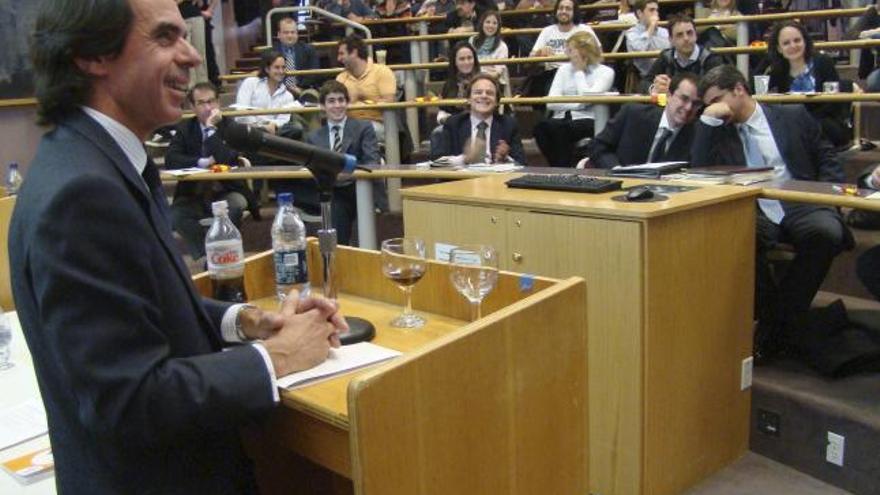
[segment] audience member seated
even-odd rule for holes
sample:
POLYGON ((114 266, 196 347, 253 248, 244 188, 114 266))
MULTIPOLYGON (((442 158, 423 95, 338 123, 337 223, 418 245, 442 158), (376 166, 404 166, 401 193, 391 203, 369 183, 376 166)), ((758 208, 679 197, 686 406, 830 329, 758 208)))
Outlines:
MULTIPOLYGON (((857 276, 862 283, 876 299, 880 300, 880 245, 876 245, 861 254, 857 260, 857 276)), ((876 166, 872 165, 863 174, 859 179, 859 187, 880 190, 880 165, 876 166)))
MULTIPOLYGON (((229 120, 221 116, 216 87, 208 82, 196 83, 187 96, 197 116, 179 121, 165 157, 165 167, 172 170, 192 167, 207 168, 215 164, 239 165, 239 153, 227 146, 222 139, 222 131, 229 120)), ((255 217, 259 219, 259 206, 255 196, 243 181, 223 181, 178 182, 171 207, 172 226, 183 238, 193 259, 205 257, 205 238, 207 227, 201 225, 200 220, 212 216, 210 205, 214 201, 226 200, 229 206, 229 216, 235 224, 239 225, 245 208, 249 209, 255 217)))
MULTIPOLYGON (((704 46, 714 47, 725 46, 735 46, 737 38, 737 26, 734 22, 729 24, 721 24, 710 26, 703 25, 698 27, 697 31, 704 46)), ((724 18, 741 15, 736 6, 736 0, 711 0, 708 7, 700 3, 695 4, 695 19, 701 19, 724 18)))
POLYGON ((667 93, 671 78, 680 72, 688 72, 700 76, 713 68, 724 64, 724 59, 707 48, 702 47, 697 43, 695 26, 692 18, 685 16, 671 16, 668 21, 672 47, 662 51, 643 79, 641 91, 652 94, 667 93))
MULTIPOLYGON (((767 105, 758 103, 752 98, 747 80, 734 66, 724 65, 708 71, 699 83, 700 96, 706 106, 696 128, 692 153, 692 164, 697 167, 719 164, 754 167, 773 167, 778 179, 843 182, 844 177, 842 169, 829 143, 823 138, 820 127, 802 105, 767 105)), ((781 345, 798 338, 798 330, 835 256, 852 245, 852 236, 838 212, 833 207, 759 199, 757 225, 756 288, 756 307, 759 324, 755 340, 758 357, 769 357, 781 345), (778 243, 794 244, 796 256, 777 285, 772 280, 766 254, 778 243)))
MULTIPOLYGON (((264 109, 287 108, 299 105, 284 85, 285 58, 281 53, 274 50, 267 50, 262 53, 258 76, 244 79, 237 92, 234 108, 239 109, 264 109)), ((260 126, 268 133, 277 134, 280 128, 291 120, 289 112, 271 115, 243 116, 235 118, 238 122, 260 126)))
MULTIPOLYGON (((278 24, 277 41, 273 44, 273 49, 282 54, 285 60, 285 71, 320 69, 318 54, 312 46, 299 40, 297 23, 295 19, 290 17, 284 17, 278 24)), ((321 76, 286 76, 284 80, 284 84, 288 91, 298 100, 302 97, 304 90, 317 88, 321 76)))
MULTIPOLYGON (((567 50, 570 62, 564 64, 557 70, 548 95, 549 97, 576 96, 607 92, 612 88, 615 75, 613 69, 601 64, 602 52, 594 36, 586 32, 579 32, 571 36, 567 41, 567 50)), ((550 166, 574 167, 573 153, 576 142, 584 138, 593 136, 594 128, 594 109, 592 104, 576 103, 547 103, 547 110, 553 113, 550 117, 539 122, 533 130, 538 147, 547 160, 550 166)))
MULTIPOLYGON (((376 103, 391 102, 395 100, 397 86, 394 74, 386 65, 373 62, 368 57, 368 51, 363 39, 358 35, 352 34, 341 40, 338 49, 338 61, 344 68, 343 72, 337 75, 336 80, 345 85, 347 89, 350 103, 376 103)), ((370 121, 380 142, 384 142, 384 130, 383 119, 381 110, 375 109, 361 109, 350 112, 352 118, 370 121)))
MULTIPOLYGON (((555 16, 550 14, 543 13, 539 14, 532 13, 528 15, 518 15, 510 16, 505 19, 505 24, 512 29, 519 29, 546 26, 554 22, 555 16)), ((506 37, 507 42, 512 43, 509 47, 512 56, 520 56, 524 57, 529 55, 536 39, 536 35, 526 34, 519 34, 512 37, 506 37)), ((554 0, 518 0, 514 5, 514 10, 552 9, 555 3, 554 0)), ((513 70, 522 70, 521 66, 516 65, 511 68, 513 70)))
POLYGON ((485 9, 478 5, 475 0, 455 0, 455 9, 451 10, 446 14, 445 25, 447 32, 465 32, 474 31, 477 24, 477 19, 481 16, 485 9))
MULTIPOLYGON (((634 7, 639 23, 625 31, 627 52, 633 52, 663 50, 670 47, 669 32, 664 28, 659 26, 660 19, 659 14, 658 0, 636 0, 634 7)), ((632 59, 632 64, 638 71, 640 78, 645 77, 652 65, 655 59, 647 58, 632 59)))
MULTIPOLYGON (((466 41, 460 41, 450 49, 447 78, 441 90, 441 99, 450 99, 467 98, 467 92, 470 79, 480 72, 480 65, 476 51, 472 45, 466 41)), ((462 107, 442 106, 439 110, 437 116, 437 124, 442 125, 450 116, 463 111, 462 107)))
POLYGON ((525 164, 525 156, 515 118, 497 113, 500 97, 499 83, 490 75, 481 73, 476 75, 471 81, 468 92, 469 98, 469 111, 460 113, 449 118, 445 123, 439 139, 432 144, 430 156, 433 161, 444 157, 452 165, 493 162, 498 163, 513 161, 521 164, 525 164))
MULTIPOLYGON (((412 6, 408 0, 377 0, 374 9, 379 19, 399 19, 412 17, 412 6)), ((418 23, 411 24, 390 24, 371 26, 373 37, 380 38, 407 36, 418 30, 418 23)), ((374 45, 374 50, 383 49, 387 51, 387 58, 385 62, 393 64, 406 64, 411 62, 409 49, 403 49, 405 45, 382 45, 374 45)))
POLYGON ((378 18, 375 12, 365 0, 326 0, 318 4, 319 7, 332 13, 356 22, 360 22, 364 20, 378 18))
POLYGON ((589 166, 608 169, 620 165, 629 165, 667 161, 690 161, 694 129, 693 123, 699 110, 702 106, 697 89, 698 80, 695 75, 688 73, 679 73, 672 80, 667 104, 665 108, 650 104, 627 104, 611 119, 603 130, 592 141, 589 166))
MULTIPOLYGON (((373 128, 368 121, 358 120, 347 116, 349 97, 347 88, 338 81, 331 80, 324 83, 320 88, 319 97, 320 106, 326 119, 324 125, 308 134, 307 142, 312 145, 355 156, 359 165, 374 165, 379 163, 379 154, 377 138, 373 128)), ((331 209, 333 226, 337 231, 338 242, 342 244, 350 244, 352 235, 352 225, 356 218, 356 200, 355 185, 353 180, 340 177, 334 190, 331 209)), ((318 192, 312 181, 285 181, 276 187, 278 191, 293 191, 296 206, 316 214, 320 211, 320 200, 318 192)))
MULTIPOLYGON (((880 39, 880 0, 876 4, 868 6, 865 12, 847 32, 846 39, 880 39)), ((866 48, 861 50, 859 68, 858 74, 859 78, 866 79, 866 90, 870 92, 880 92, 880 64, 877 63, 877 48, 866 48)))
MULTIPOLYGON (((478 33, 469 39, 470 44, 475 48, 478 61, 483 64, 488 61, 508 58, 509 54, 507 44, 501 37, 502 20, 498 11, 488 10, 480 17, 478 23, 479 28, 478 33)), ((479 69, 483 72, 491 75, 497 79, 502 87, 503 94, 509 94, 510 87, 507 65, 482 65, 479 69)))
MULTIPOLYGON (((536 57, 561 56, 566 54, 566 41, 574 34, 578 32, 587 32, 596 39, 597 44, 600 42, 591 28, 580 23, 580 12, 573 0, 557 0, 554 8, 556 23, 544 27, 538 36, 529 56, 536 57)), ((561 62, 546 62, 543 71, 530 77, 528 83, 528 90, 524 93, 528 96, 536 96, 541 97, 546 95, 552 82, 554 76, 561 62)))
MULTIPOLYGON (((770 78, 769 87, 772 92, 786 93, 791 92, 822 92, 824 83, 830 81, 840 81, 832 59, 826 55, 813 51, 813 42, 803 25, 789 20, 773 27, 768 45, 768 56, 771 64, 769 70, 770 78)), ((836 147, 847 146, 852 141, 852 130, 849 124, 850 103, 845 103, 808 104, 807 109, 818 121, 826 138, 836 147)))

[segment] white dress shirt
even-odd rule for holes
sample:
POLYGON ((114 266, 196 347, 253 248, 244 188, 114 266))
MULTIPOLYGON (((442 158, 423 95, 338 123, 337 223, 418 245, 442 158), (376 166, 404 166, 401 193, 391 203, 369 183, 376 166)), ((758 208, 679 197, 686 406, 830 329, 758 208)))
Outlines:
MULTIPOLYGON (((625 35, 627 46, 627 51, 632 52, 662 50, 670 47, 670 43, 668 30, 662 27, 657 27, 653 35, 649 35, 646 26, 640 22, 634 26, 625 31, 625 35)), ((639 71, 640 75, 644 76, 650 69, 656 58, 641 58, 637 59, 633 59, 633 64, 639 71)))
MULTIPOLYGON (((111 137, 122 150, 137 173, 141 178, 147 161, 147 156, 143 144, 132 131, 110 117, 94 109, 83 106, 84 112, 96 121, 111 137)), ((242 304, 234 304, 227 309, 222 318, 221 325, 221 332, 224 340, 231 343, 242 342, 237 333, 235 323, 238 312, 246 305, 242 304)), ((252 347, 259 353, 263 360, 270 378, 271 392, 276 403, 280 400, 276 379, 275 371, 268 353, 263 344, 259 342, 251 342, 252 347)))
MULTIPOLYGON (((235 106, 240 109, 268 109, 297 107, 301 106, 283 84, 279 84, 275 91, 270 94, 267 78, 247 77, 241 84, 237 92, 235 106)), ((244 116, 236 117, 236 121, 247 124, 263 125, 269 123, 273 123, 279 127, 290 121, 290 113, 282 114, 250 116, 244 116)))

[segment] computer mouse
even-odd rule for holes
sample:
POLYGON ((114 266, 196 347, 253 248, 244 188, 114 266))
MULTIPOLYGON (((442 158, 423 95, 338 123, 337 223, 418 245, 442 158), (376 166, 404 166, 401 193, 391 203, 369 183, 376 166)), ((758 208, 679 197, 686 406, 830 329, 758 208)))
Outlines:
POLYGON ((645 186, 632 187, 634 188, 629 189, 625 196, 627 201, 643 201, 651 199, 655 196, 653 191, 649 187, 645 186))

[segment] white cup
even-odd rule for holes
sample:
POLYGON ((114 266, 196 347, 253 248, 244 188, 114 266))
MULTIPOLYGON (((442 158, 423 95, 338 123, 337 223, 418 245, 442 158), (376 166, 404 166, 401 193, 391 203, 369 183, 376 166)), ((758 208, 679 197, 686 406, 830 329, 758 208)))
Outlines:
POLYGON ((839 82, 835 81, 828 81, 823 83, 823 93, 839 93, 839 82))
POLYGON ((385 64, 386 62, 387 54, 387 50, 381 49, 383 50, 376 50, 375 55, 376 53, 376 59, 377 63, 381 64, 385 64))
POLYGON ((754 78, 754 91, 756 95, 763 95, 769 93, 769 83, 770 77, 767 75, 755 75, 754 78))

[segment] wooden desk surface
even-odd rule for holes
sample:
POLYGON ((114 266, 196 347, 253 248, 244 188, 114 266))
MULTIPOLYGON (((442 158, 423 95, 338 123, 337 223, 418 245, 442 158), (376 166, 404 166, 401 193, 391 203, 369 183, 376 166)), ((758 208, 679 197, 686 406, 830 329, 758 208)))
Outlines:
MULTIPOLYGON (((468 322, 423 311, 416 311, 427 319, 426 326, 418 330, 404 330, 391 327, 388 322, 402 311, 402 306, 344 294, 338 297, 343 314, 365 318, 376 326, 376 336, 372 343, 400 351, 404 353, 418 349, 460 328, 468 322)), ((349 428, 347 395, 348 385, 354 378, 374 368, 380 364, 352 372, 299 389, 282 391, 282 402, 286 406, 306 413, 345 430, 349 428)), ((273 296, 251 302, 264 309, 277 310, 277 301, 273 296)), ((415 285, 414 292, 419 292, 419 285, 415 285)))
MULTIPOLYGON (((532 208, 543 211, 587 215, 595 214, 611 218, 625 218, 640 219, 656 217, 741 197, 758 196, 760 189, 752 187, 712 185, 670 195, 668 200, 654 202, 632 203, 618 202, 611 198, 625 193, 621 191, 598 194, 589 194, 554 191, 516 189, 506 188, 505 181, 523 174, 496 174, 488 177, 420 187, 416 190, 402 190, 402 196, 411 199, 427 199, 450 202, 465 201, 474 204, 499 205, 532 208)), ((647 181, 639 179, 624 179, 623 188, 646 183, 669 184, 658 181, 647 181)))

